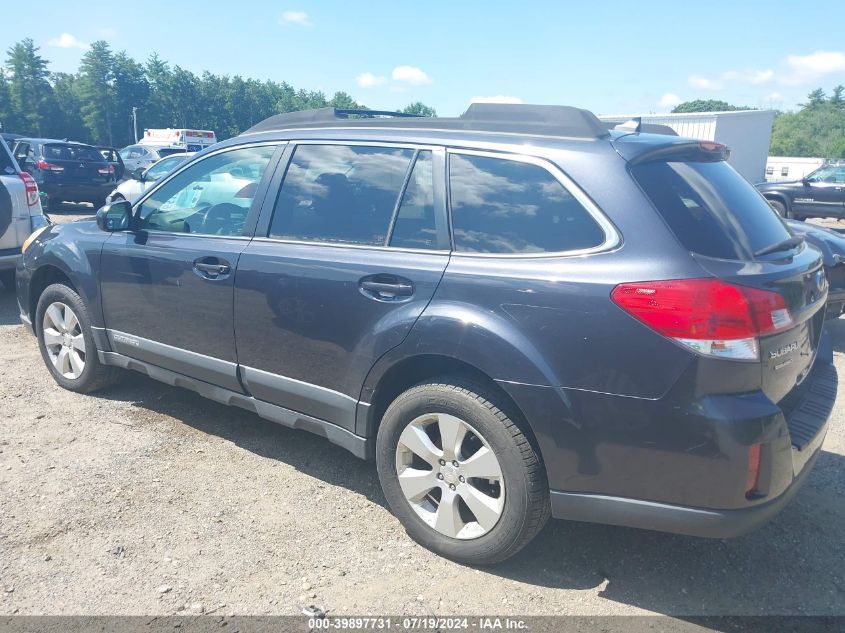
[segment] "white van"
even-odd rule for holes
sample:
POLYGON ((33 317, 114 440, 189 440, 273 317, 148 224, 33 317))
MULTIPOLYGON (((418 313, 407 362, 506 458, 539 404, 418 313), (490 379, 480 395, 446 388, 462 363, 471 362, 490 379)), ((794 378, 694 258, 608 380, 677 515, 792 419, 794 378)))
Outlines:
POLYGON ((198 152, 216 143, 217 139, 214 131, 187 129, 180 129, 164 128, 162 129, 145 129, 143 138, 138 143, 142 145, 150 145, 159 148, 177 148, 187 152, 198 152))

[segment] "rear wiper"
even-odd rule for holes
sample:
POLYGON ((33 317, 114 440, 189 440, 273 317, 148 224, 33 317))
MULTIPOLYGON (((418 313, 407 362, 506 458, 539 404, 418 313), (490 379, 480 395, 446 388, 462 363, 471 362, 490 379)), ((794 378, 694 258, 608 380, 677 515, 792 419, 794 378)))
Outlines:
POLYGON ((789 238, 763 248, 753 253, 755 257, 761 256, 780 251, 794 248, 804 242, 804 237, 797 235, 789 238))

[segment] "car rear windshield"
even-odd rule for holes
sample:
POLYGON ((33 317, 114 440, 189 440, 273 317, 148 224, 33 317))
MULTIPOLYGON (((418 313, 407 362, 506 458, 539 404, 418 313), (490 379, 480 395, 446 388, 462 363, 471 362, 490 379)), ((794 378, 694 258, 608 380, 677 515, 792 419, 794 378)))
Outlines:
POLYGON ((631 170, 634 177, 684 247, 695 253, 720 259, 751 260, 755 252, 789 238, 790 234, 780 219, 758 192, 724 161, 714 162, 657 162, 634 165, 631 170))
POLYGON ((49 144, 44 146, 43 152, 45 160, 84 160, 89 161, 104 162, 104 158, 96 148, 82 145, 62 144, 49 144))

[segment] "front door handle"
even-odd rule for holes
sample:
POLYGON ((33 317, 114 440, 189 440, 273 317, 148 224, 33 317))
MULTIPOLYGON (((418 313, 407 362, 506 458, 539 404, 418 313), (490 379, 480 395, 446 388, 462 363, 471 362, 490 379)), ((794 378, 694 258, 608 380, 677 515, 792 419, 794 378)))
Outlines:
POLYGON ((359 285, 362 293, 366 296, 381 301, 394 301, 406 299, 414 294, 414 288, 413 283, 408 280, 403 279, 389 275, 371 275, 360 280, 359 285))

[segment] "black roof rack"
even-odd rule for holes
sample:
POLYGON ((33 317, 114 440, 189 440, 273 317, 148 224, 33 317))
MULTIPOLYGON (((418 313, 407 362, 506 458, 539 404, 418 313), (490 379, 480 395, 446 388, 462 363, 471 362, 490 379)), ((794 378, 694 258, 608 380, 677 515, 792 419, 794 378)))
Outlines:
POLYGON ((268 118, 245 131, 244 134, 250 134, 296 128, 339 127, 386 127, 406 129, 427 129, 517 133, 594 139, 608 136, 607 127, 590 111, 568 106, 516 104, 473 104, 458 118, 431 118, 396 112, 350 109, 324 108, 279 114, 268 118), (351 115, 362 118, 350 119, 351 115))

